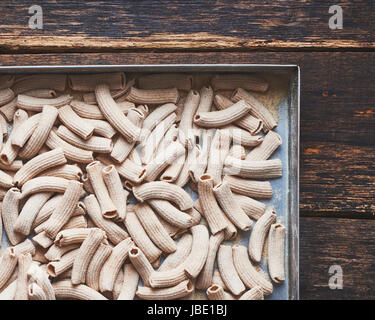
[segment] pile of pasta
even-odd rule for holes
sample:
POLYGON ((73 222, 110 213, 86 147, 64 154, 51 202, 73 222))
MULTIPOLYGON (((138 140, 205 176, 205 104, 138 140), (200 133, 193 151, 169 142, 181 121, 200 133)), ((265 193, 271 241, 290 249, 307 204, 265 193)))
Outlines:
POLYGON ((209 299, 262 299, 273 292, 273 285, 284 282, 284 240, 285 228, 277 218, 275 210, 260 200, 273 198, 270 180, 282 177, 282 162, 278 159, 268 159, 283 142, 274 130, 278 123, 269 111, 252 93, 268 91, 268 83, 259 76, 244 74, 191 75, 187 74, 137 74, 125 76, 123 72, 96 74, 52 74, 0 75, 0 178, 1 218, 10 247, 3 248, 0 260, 0 299, 43 300, 60 298, 69 299, 194 299, 196 290, 203 290, 209 299), (251 228, 248 248, 230 240, 241 238, 251 228), (268 272, 261 269, 260 261, 267 257, 268 272))

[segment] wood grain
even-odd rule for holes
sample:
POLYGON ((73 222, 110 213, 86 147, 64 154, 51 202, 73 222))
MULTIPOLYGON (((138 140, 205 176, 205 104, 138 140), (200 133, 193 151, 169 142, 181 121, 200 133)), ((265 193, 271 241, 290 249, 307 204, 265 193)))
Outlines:
POLYGON ((371 50, 375 49, 375 24, 374 26, 375 5, 372 0, 340 1, 344 16, 344 28, 340 30, 331 30, 328 25, 328 20, 332 16, 328 11, 330 5, 335 4, 320 0, 304 0, 276 1, 266 0, 238 1, 206 1, 202 0, 186 1, 169 0, 161 2, 148 1, 60 1, 46 0, 41 3, 44 16, 44 25, 42 30, 30 29, 28 25, 29 16, 28 9, 33 3, 26 1, 15 1, 8 0, 0 2, 0 10, 2 17, 0 28, 0 52, 111 52, 121 50, 150 50, 154 51, 173 50, 220 50, 245 51, 257 49, 278 50, 309 50, 364 49, 371 50))
POLYGON ((375 152, 375 53, 307 53, 286 53, 264 52, 234 53, 227 52, 223 53, 149 53, 79 54, 1 55, 1 65, 40 65, 121 64, 198 64, 211 63, 296 64, 301 67, 301 184, 300 207, 302 215, 341 217, 374 218, 375 152))
POLYGON ((373 240, 375 236, 375 220, 337 219, 311 218, 302 218, 300 222, 300 299, 375 299, 375 244, 373 240), (328 271, 331 265, 340 265, 343 271, 343 290, 333 290, 329 289, 328 283, 330 275, 328 271))

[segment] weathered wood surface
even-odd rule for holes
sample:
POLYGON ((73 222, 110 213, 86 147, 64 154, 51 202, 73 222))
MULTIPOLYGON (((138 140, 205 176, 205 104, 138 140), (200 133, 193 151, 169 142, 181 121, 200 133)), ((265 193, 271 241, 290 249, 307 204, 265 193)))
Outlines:
POLYGON ((375 3, 371 0, 329 2, 321 0, 299 0, 281 1, 263 0, 241 1, 183 1, 171 0, 159 2, 151 1, 122 1, 118 0, 104 1, 58 1, 48 0, 37 3, 26 1, 15 1, 8 0, 0 2, 0 9, 2 20, 0 27, 0 52, 108 52, 123 50, 149 50, 153 51, 168 50, 197 50, 201 51, 224 50, 240 51, 260 49, 275 50, 323 50, 350 49, 355 50, 364 49, 373 50, 375 46, 375 3), (34 3, 42 6, 44 17, 43 30, 33 30, 28 27, 29 14, 28 9, 34 3), (344 26, 343 30, 331 30, 328 25, 330 16, 329 7, 334 4, 340 4, 343 10, 344 26))
POLYGON ((375 53, 307 53, 277 53, 273 52, 227 53, 127 53, 105 54, 78 54, 4 55, 0 56, 0 65, 44 65, 115 64, 132 64, 237 63, 296 64, 301 67, 301 173, 301 190, 300 209, 303 216, 316 216, 374 218, 375 206, 375 53))

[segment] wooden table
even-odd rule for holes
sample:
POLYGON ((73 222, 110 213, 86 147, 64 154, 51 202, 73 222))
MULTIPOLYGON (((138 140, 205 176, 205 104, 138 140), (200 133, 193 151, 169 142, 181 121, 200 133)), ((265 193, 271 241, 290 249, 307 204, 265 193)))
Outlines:
POLYGON ((43 30, 28 28, 30 1, 0 1, 2 19, 0 30, 0 66, 28 65, 124 64, 219 63, 294 64, 300 65, 302 74, 301 111, 300 256, 300 295, 302 299, 344 299, 375 298, 375 87, 375 1, 369 0, 327 2, 320 0, 299 0, 279 1, 263 0, 241 1, 196 1, 187 2, 168 1, 158 4, 148 1, 91 1, 87 2, 65 1, 39 1, 43 10, 43 30), (340 265, 343 269, 344 287, 341 291, 328 289, 329 269, 330 265, 340 265), (331 4, 341 4, 343 11, 344 25, 342 30, 331 30, 327 24, 331 15, 328 10, 331 4))

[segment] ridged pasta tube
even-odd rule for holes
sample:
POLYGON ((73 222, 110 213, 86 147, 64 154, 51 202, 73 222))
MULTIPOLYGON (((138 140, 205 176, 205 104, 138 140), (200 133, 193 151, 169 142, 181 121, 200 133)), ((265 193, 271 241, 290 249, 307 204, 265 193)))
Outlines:
POLYGON ((284 260, 284 249, 285 233, 286 229, 281 223, 277 223, 271 225, 268 237, 268 268, 271 279, 276 283, 281 283, 285 281, 284 260))
POLYGON ((55 278, 64 272, 72 267, 76 256, 77 256, 79 249, 80 248, 77 248, 66 253, 62 256, 60 260, 56 261, 49 262, 47 265, 47 272, 49 276, 55 278))
POLYGON ((199 105, 200 98, 200 94, 194 90, 190 90, 185 100, 180 122, 179 129, 179 139, 182 144, 186 147, 191 148, 195 145, 195 140, 193 132, 193 119, 197 109, 199 105))
POLYGON ((63 165, 57 166, 56 167, 46 170, 39 174, 39 176, 45 176, 60 177, 69 180, 76 180, 78 181, 82 179, 83 175, 81 168, 80 168, 75 164, 73 165, 67 164, 63 165))
POLYGON ((74 244, 81 244, 87 237, 91 230, 88 228, 71 228, 73 229, 68 229, 60 231, 55 238, 54 242, 58 247, 66 246, 74 244))
POLYGON ((56 300, 55 293, 52 286, 47 273, 44 269, 39 266, 35 264, 31 264, 27 272, 32 281, 36 282, 43 290, 46 294, 47 300, 56 300))
POLYGON ((112 127, 110 123, 106 121, 102 120, 90 119, 86 119, 87 122, 94 126, 94 133, 95 133, 106 138, 112 138, 116 133, 117 132, 114 127, 112 127))
POLYGON ((37 127, 39 123, 39 121, 41 117, 41 113, 37 113, 29 118, 16 128, 13 127, 11 138, 11 144, 19 147, 23 147, 24 145, 33 133, 34 131, 37 127))
POLYGON ((245 179, 240 178, 226 175, 223 180, 229 184, 232 191, 233 192, 247 196, 257 198, 267 199, 272 197, 272 187, 269 181, 261 181, 245 179))
POLYGON ((29 300, 47 300, 47 297, 45 293, 41 287, 35 283, 32 283, 28 285, 28 292, 27 290, 29 300))
POLYGON ((79 100, 72 100, 70 103, 71 108, 74 110, 77 115, 83 118, 101 120, 105 119, 104 115, 102 113, 99 108, 95 105, 91 105, 79 100))
POLYGON ((233 143, 233 145, 237 145, 253 147, 257 146, 262 143, 263 139, 262 135, 258 135, 252 134, 247 131, 235 126, 236 125, 230 125, 223 127, 222 130, 226 130, 232 139, 233 143))
POLYGON ((10 188, 7 192, 3 200, 2 205, 2 210, 1 210, 3 225, 8 239, 13 246, 21 242, 25 237, 25 236, 14 231, 14 227, 18 217, 19 209, 19 204, 21 197, 20 191, 16 188, 10 188))
POLYGON ((49 105, 47 106, 52 106, 58 108, 63 106, 69 104, 73 97, 68 94, 65 94, 60 96, 56 98, 38 98, 30 96, 28 96, 24 94, 19 94, 17 97, 17 106, 25 110, 38 112, 42 110, 44 106, 49 105))
POLYGON ((55 244, 54 244, 50 246, 44 255, 45 255, 45 258, 49 261, 59 261, 64 254, 75 249, 79 248, 80 244, 73 244, 60 247, 55 244))
POLYGON ((235 297, 231 294, 225 291, 224 291, 223 287, 217 284, 214 284, 207 288, 206 293, 209 301, 210 300, 235 300, 235 297))
POLYGON ((132 264, 128 263, 124 265, 124 276, 123 283, 120 294, 119 293, 118 300, 133 300, 138 286, 139 275, 137 271, 134 268, 132 264))
POLYGON ((59 109, 59 118, 62 123, 69 129, 80 137, 85 140, 89 139, 93 134, 94 130, 94 127, 88 123, 83 118, 79 117, 69 105, 66 105, 59 109))
POLYGON ((253 220, 258 220, 262 215, 265 211, 266 205, 262 202, 258 201, 246 196, 238 194, 233 194, 234 197, 236 202, 240 205, 243 211, 253 220))
POLYGON ((228 175, 235 175, 240 176, 244 178, 265 179, 269 179, 278 178, 282 176, 282 164, 280 159, 251 161, 238 159, 228 155, 225 161, 224 173, 228 175))
POLYGON ((190 280, 186 280, 181 282, 175 286, 167 288, 155 289, 143 286, 138 288, 136 295, 141 298, 147 300, 173 300, 181 298, 186 296, 193 292, 194 287, 190 280))
POLYGON ((262 291, 260 287, 257 286, 247 291, 240 296, 238 300, 264 300, 264 296, 262 291))
POLYGON ((16 81, 12 87, 12 90, 17 94, 36 89, 51 89, 63 92, 66 88, 66 81, 67 77, 66 74, 34 74, 25 76, 24 76, 16 81))
POLYGON ((55 294, 57 298, 73 299, 80 300, 108 300, 103 295, 87 286, 82 284, 77 285, 73 285, 70 280, 60 280, 52 284, 55 294))
POLYGON ((0 288, 3 288, 10 278, 17 264, 18 258, 13 247, 9 247, 4 250, 4 251, 1 256, 0 260, 1 264, 0 273, 0 288))
POLYGON ((98 248, 94 254, 88 266, 87 272, 86 275, 86 284, 91 288, 97 291, 99 290, 99 282, 100 272, 105 262, 108 258, 112 252, 112 247, 106 244, 102 243, 100 244, 99 244, 98 248))
POLYGON ((29 268, 32 262, 32 258, 30 253, 26 253, 18 256, 18 268, 17 283, 17 287, 16 292, 14 298, 14 300, 28 300, 28 278, 27 271, 29 268))
POLYGON ((179 95, 177 88, 157 89, 139 89, 132 86, 127 93, 126 96, 126 100, 137 104, 145 104, 150 105, 154 104, 177 103, 179 95))
POLYGON ((154 270, 152 266, 144 254, 138 247, 134 246, 130 248, 129 253, 129 258, 131 262, 137 271, 143 282, 144 286, 149 286, 149 278, 151 274, 152 274, 154 270))
POLYGON ((275 132, 271 130, 266 134, 262 143, 248 153, 246 160, 250 161, 261 160, 267 160, 282 143, 282 140, 280 135, 275 132))

